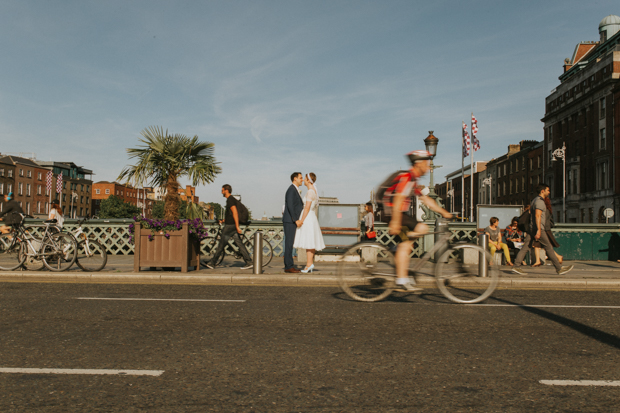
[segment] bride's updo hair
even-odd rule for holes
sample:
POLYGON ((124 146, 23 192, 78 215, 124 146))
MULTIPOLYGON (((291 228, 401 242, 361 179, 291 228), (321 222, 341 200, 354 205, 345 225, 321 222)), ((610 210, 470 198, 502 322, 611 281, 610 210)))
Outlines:
POLYGON ((313 183, 316 183, 316 176, 315 174, 311 172, 306 175, 306 177, 309 177, 311 179, 313 183))

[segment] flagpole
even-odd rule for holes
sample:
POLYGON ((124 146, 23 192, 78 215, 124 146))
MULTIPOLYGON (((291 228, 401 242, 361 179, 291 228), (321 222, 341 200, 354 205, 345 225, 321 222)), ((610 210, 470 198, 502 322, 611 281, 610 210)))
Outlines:
POLYGON ((473 207, 474 201, 474 154, 475 150, 474 145, 473 117, 473 111, 471 115, 473 120, 470 120, 470 128, 472 134, 471 143, 471 163, 470 186, 471 190, 470 207, 470 222, 473 222, 474 218, 474 205, 473 207))
POLYGON ((463 223, 464 221, 464 199, 465 201, 464 193, 465 189, 464 182, 464 168, 465 146, 465 135, 464 131, 463 126, 463 124, 461 128, 462 136, 462 188, 461 193, 462 197, 461 208, 461 219, 463 223))

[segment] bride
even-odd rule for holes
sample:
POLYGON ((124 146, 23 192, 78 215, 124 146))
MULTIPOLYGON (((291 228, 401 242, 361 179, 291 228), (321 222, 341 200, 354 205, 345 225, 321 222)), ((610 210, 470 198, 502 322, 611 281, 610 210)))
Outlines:
POLYGON ((324 249, 325 245, 323 239, 316 212, 318 205, 318 197, 315 183, 316 181, 316 174, 310 173, 304 177, 304 183, 308 190, 303 200, 305 205, 300 218, 302 225, 297 228, 294 243, 294 248, 301 248, 306 249, 307 255, 307 263, 305 269, 300 271, 303 273, 313 272, 314 267, 313 263, 315 252, 324 249))

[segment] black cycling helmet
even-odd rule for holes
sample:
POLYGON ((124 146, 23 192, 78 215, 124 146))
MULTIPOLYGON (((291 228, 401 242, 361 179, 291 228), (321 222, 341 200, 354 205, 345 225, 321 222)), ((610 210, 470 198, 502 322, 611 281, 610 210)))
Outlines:
POLYGON ((417 150, 411 152, 407 154, 407 156, 412 166, 413 165, 418 161, 427 160, 433 159, 431 153, 425 150, 417 150))

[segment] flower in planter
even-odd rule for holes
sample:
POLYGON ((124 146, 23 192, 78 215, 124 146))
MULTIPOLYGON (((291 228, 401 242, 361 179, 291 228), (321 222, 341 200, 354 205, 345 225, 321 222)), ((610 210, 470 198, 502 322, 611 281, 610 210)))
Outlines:
POLYGON ((154 240, 154 234, 158 233, 163 234, 168 239, 170 238, 169 231, 180 230, 182 227, 183 223, 188 223, 190 236, 196 240, 201 241, 209 236, 208 231, 204 226, 203 222, 199 219, 189 220, 178 220, 174 221, 164 220, 153 220, 142 216, 138 217, 134 217, 135 224, 130 224, 129 229, 133 243, 133 236, 136 224, 140 225, 142 229, 151 229, 151 235, 147 238, 151 241, 154 240))

